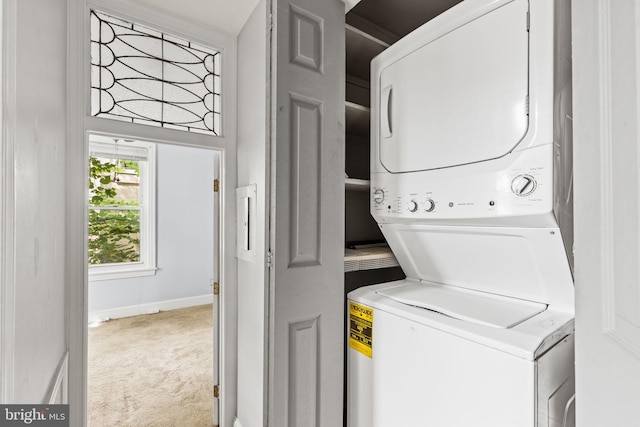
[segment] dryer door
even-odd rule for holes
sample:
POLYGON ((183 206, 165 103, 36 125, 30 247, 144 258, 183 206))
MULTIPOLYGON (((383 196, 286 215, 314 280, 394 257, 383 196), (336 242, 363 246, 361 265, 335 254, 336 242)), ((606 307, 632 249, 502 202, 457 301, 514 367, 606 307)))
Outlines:
POLYGON ((498 158, 512 151, 526 133, 528 126, 528 59, 527 0, 515 0, 466 22, 449 32, 442 25, 468 18, 455 16, 455 8, 420 28, 412 38, 414 44, 397 46, 406 50, 407 54, 396 62, 379 65, 382 69, 378 83, 380 98, 374 105, 378 104, 380 161, 389 172, 395 173, 443 168, 498 158))

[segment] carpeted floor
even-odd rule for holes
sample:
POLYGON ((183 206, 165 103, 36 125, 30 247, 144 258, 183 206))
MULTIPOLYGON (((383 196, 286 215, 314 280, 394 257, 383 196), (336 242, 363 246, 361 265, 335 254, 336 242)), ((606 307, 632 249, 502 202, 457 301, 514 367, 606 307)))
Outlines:
POLYGON ((111 320, 89 330, 88 361, 88 426, 93 427, 129 426, 134 427, 188 427, 212 426, 212 305, 201 306, 127 318, 111 320))

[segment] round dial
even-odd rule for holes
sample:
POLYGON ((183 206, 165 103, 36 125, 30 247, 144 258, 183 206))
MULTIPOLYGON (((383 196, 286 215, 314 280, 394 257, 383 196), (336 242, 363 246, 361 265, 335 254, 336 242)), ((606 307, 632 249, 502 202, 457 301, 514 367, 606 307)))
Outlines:
POLYGON ((516 176, 512 181, 511 186, 513 193, 519 196, 526 196, 532 193, 536 190, 537 184, 534 176, 524 174, 516 176))
POLYGON ((384 191, 381 189, 376 189, 373 194, 373 199, 376 204, 379 204, 383 202, 384 200, 384 191))
POLYGON ((432 212, 435 208, 435 202, 431 199, 427 199, 425 206, 425 211, 428 212, 432 212))
POLYGON ((411 212, 416 212, 418 209, 418 204, 415 200, 411 200, 408 204, 408 210, 411 212))

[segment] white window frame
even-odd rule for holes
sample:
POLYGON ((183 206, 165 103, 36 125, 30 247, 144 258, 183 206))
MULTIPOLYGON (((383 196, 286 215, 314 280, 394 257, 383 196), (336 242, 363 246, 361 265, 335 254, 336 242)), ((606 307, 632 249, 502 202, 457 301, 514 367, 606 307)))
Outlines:
MULTIPOLYGON (((144 148, 147 153, 147 160, 140 163, 140 262, 101 264, 89 264, 88 276, 90 281, 121 279, 155 275, 157 270, 156 243, 157 232, 156 225, 156 144, 147 142, 118 140, 118 149, 121 156, 125 157, 128 152, 133 152, 137 148, 144 148)), ((90 135, 90 153, 101 144, 107 144, 111 145, 114 139, 98 135, 90 135)))

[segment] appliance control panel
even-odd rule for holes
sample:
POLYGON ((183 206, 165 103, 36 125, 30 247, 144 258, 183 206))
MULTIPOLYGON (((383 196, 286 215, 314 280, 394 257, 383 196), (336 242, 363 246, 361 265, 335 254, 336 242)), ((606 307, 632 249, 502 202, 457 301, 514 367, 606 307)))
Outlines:
POLYGON ((432 220, 460 219, 471 218, 488 218, 545 214, 553 211, 553 167, 550 156, 542 152, 552 147, 539 147, 545 150, 529 150, 504 160, 506 168, 496 167, 500 162, 462 166, 445 170, 422 171, 401 174, 381 173, 372 173, 371 184, 371 214, 381 223, 417 219, 432 220))

